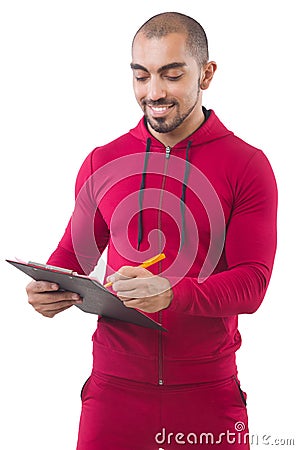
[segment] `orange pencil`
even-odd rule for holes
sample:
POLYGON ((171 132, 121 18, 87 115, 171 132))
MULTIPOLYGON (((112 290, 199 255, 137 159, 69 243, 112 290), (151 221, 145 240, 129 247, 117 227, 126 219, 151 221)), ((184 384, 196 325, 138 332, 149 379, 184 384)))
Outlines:
MULTIPOLYGON (((161 253, 145 261, 137 267, 140 267, 145 268, 149 267, 158 262, 164 259, 165 258, 165 254, 163 253, 161 253)), ((114 283, 110 282, 109 282, 104 285, 105 289, 106 288, 112 285, 114 283)))

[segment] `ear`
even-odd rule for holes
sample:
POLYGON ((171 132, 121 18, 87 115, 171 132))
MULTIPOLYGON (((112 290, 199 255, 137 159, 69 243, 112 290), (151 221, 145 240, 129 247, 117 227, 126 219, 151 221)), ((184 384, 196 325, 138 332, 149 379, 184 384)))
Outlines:
POLYGON ((213 78, 215 72, 217 68, 217 64, 213 61, 210 61, 203 66, 201 72, 200 87, 203 91, 204 90, 208 89, 211 82, 213 78))

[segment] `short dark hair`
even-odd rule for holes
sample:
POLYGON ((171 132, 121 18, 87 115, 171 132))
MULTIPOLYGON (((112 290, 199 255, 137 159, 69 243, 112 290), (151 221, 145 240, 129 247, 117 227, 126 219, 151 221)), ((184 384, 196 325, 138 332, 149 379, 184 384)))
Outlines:
POLYGON ((136 37, 139 33, 143 33, 148 39, 155 38, 160 38, 172 33, 183 33, 187 35, 186 42, 187 48, 189 52, 197 61, 200 67, 201 66, 208 62, 209 55, 208 52, 208 43, 206 34, 202 26, 197 21, 190 17, 181 13, 175 12, 164 12, 156 15, 152 17, 141 26, 134 36, 132 46, 136 37))

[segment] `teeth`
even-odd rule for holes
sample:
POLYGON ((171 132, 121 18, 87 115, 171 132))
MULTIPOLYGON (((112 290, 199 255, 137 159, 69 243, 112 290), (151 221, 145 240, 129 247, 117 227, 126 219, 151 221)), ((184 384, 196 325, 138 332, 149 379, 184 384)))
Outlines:
POLYGON ((169 108, 167 107, 151 107, 153 111, 158 112, 163 112, 167 110, 169 108))

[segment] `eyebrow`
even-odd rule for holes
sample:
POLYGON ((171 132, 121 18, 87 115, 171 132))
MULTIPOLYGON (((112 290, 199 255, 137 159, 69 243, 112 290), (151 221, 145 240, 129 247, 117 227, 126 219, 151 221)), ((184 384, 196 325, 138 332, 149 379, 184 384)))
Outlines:
MULTIPOLYGON (((185 67, 186 65, 186 63, 178 62, 174 62, 160 67, 157 71, 157 73, 159 73, 172 69, 185 67)), ((141 70, 146 72, 149 73, 149 70, 143 66, 139 64, 137 64, 131 63, 130 65, 133 70, 141 70)))

